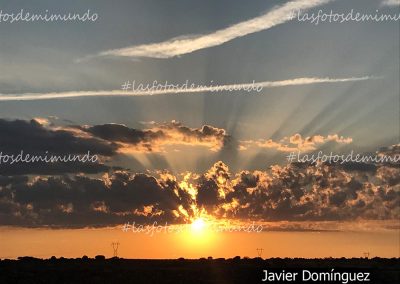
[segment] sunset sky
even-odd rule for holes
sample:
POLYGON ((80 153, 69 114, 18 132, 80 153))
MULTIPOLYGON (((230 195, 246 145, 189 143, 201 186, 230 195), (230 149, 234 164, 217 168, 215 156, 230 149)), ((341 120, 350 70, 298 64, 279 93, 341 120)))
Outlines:
POLYGON ((98 19, 93 22, 0 22, 0 155, 16 155, 22 153, 36 155, 97 155, 98 162, 38 163, 10 163, 0 156, 0 258, 13 258, 23 255, 42 257, 58 256, 73 257, 102 255, 112 256, 111 242, 120 242, 119 256, 130 258, 179 258, 257 256, 256 248, 264 248, 263 257, 360 257, 367 251, 373 256, 400 257, 400 169, 398 163, 289 163, 286 157, 292 153, 311 154, 320 151, 345 155, 352 153, 393 156, 400 154, 400 36, 399 21, 376 22, 312 23, 289 18, 292 12, 312 13, 325 12, 379 14, 400 15, 399 1, 363 0, 298 0, 294 1, 184 0, 55 1, 1 0, 0 13, 17 13, 22 10, 32 13, 97 13, 98 19), (133 80, 137 84, 165 83, 228 87, 237 84, 257 84, 263 88, 259 91, 201 89, 152 93, 120 90, 122 85, 133 80), (150 235, 121 231, 126 222, 145 225, 157 223, 173 226, 187 225, 187 232, 150 235), (253 223, 264 227, 263 232, 212 232, 210 227, 213 223, 248 225, 253 223))

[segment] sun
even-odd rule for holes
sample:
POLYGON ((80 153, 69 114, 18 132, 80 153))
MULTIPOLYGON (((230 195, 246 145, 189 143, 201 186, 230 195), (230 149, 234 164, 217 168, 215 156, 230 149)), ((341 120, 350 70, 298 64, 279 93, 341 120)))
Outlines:
POLYGON ((192 232, 196 233, 200 233, 204 232, 206 225, 205 221, 202 218, 198 218, 194 220, 191 225, 192 232))
POLYGON ((213 229, 213 224, 214 220, 211 216, 203 214, 199 214, 191 220, 191 222, 186 224, 186 228, 179 237, 179 245, 184 246, 190 251, 194 251, 203 252, 211 249, 216 247, 219 242, 219 238, 213 229))

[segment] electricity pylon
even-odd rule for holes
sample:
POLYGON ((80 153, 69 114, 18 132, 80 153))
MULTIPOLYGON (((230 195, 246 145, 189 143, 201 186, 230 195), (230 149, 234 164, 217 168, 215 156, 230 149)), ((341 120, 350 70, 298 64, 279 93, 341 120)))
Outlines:
POLYGON ((258 248, 256 249, 257 251, 258 257, 262 258, 261 257, 264 249, 262 248, 258 248))
POLYGON ((118 248, 120 243, 118 242, 112 242, 112 244, 111 244, 113 248, 113 255, 114 257, 118 257, 118 248))

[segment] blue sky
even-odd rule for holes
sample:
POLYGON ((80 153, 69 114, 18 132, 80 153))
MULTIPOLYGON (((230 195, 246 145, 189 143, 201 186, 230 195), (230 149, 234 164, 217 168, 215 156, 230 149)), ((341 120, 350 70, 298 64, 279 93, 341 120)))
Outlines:
MULTIPOLYGON (((83 13, 89 9, 100 16, 94 23, 0 23, 0 65, 0 96, 13 94, 110 90, 118 90, 124 81, 151 83, 155 80, 182 83, 186 80, 201 84, 227 84, 287 80, 306 77, 328 78, 355 78, 370 76, 369 80, 271 88, 266 88, 260 93, 247 94, 235 93, 212 93, 141 97, 98 97, 0 102, 0 114, 2 118, 12 119, 56 116, 58 125, 72 124, 91 125, 110 123, 124 124, 134 128, 144 128, 143 122, 153 121, 159 123, 175 120, 189 127, 198 128, 207 124, 224 130, 236 140, 281 139, 299 133, 304 136, 336 134, 352 138, 351 149, 370 151, 397 143, 399 139, 399 22, 321 23, 317 25, 293 20, 253 33, 236 38, 222 44, 167 58, 106 56, 96 56, 82 61, 78 60, 109 50, 168 41, 174 38, 208 34, 263 15, 290 1, 252 1, 245 4, 241 1, 117 1, 112 3, 108 1, 34 1, 2 1, 3 14, 22 10, 39 13, 45 11, 83 13)), ((380 13, 399 14, 399 5, 382 6, 382 1, 347 1, 339 0, 316 6, 308 12, 329 11, 348 13, 351 9, 363 13, 374 13, 378 9, 380 13)), ((237 167, 260 168, 272 163, 274 154, 257 151, 243 154, 248 161, 237 167)), ((211 155, 200 169, 206 168, 221 156, 199 150, 202 154, 194 155, 190 168, 194 171, 204 155, 211 155)), ((188 165, 177 161, 175 167, 184 170, 188 165)), ((172 154, 150 153, 159 159, 172 154)), ((230 154, 228 158, 236 166, 235 158, 230 154)))
POLYGON ((297 9, 310 13, 351 12, 399 15, 399 2, 326 0, 262 1, 216 0, 121 1, 0 1, 1 14, 17 13, 22 10, 31 13, 84 13, 88 10, 99 15, 96 22, 0 22, 0 154, 18 155, 21 150, 36 155, 47 153, 60 155, 93 153, 99 156, 99 163, 46 163, 9 165, 0 156, 0 225, 74 228, 115 226, 128 221, 147 222, 151 220, 174 223, 190 223, 202 216, 240 220, 305 222, 305 230, 313 230, 316 221, 350 221, 356 228, 364 225, 360 221, 383 220, 380 229, 399 229, 392 223, 399 219, 399 194, 400 170, 397 163, 298 164, 286 162, 286 156, 292 152, 311 153, 321 151, 341 154, 370 152, 391 155, 399 154, 399 124, 400 30, 399 21, 373 22, 321 23, 317 25, 288 18, 297 9), (265 87, 259 92, 229 91, 188 92, 148 95, 121 91, 121 85, 126 81, 150 84, 155 80, 179 84, 186 82, 204 85, 226 85, 256 82, 265 87))

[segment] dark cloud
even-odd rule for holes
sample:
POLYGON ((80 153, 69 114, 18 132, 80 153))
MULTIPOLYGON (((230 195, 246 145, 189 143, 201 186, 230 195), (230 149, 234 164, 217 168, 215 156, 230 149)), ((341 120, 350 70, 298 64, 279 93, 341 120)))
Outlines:
POLYGON ((225 132, 225 130, 206 125, 199 128, 189 128, 176 121, 162 124, 152 124, 152 128, 143 130, 130 128, 124 125, 114 124, 109 124, 89 126, 68 126, 58 127, 43 118, 37 118, 30 121, 20 120, 8 120, 0 119, 0 152, 4 155, 17 157, 21 152, 23 157, 27 154, 42 157, 46 156, 83 155, 87 154, 99 156, 100 161, 95 163, 71 162, 60 162, 48 163, 40 161, 33 163, 10 163, 11 158, 4 158, 0 160, 0 170, 3 175, 41 174, 48 175, 72 173, 83 173, 94 174, 108 171, 109 167, 103 164, 105 159, 120 154, 136 152, 142 153, 159 152, 164 152, 166 146, 180 145, 197 146, 205 147, 213 151, 218 151, 228 145, 230 138, 225 132))
POLYGON ((18 163, 11 165, 0 165, 1 173, 8 176, 15 175, 24 175, 28 174, 33 175, 53 175, 73 173, 78 173, 95 174, 99 173, 106 172, 111 168, 101 163, 87 163, 79 162, 55 163, 35 162, 34 164, 22 163, 18 163))
POLYGON ((22 120, 7 121, 9 120, 0 119, 0 131, 1 135, 0 140, 0 148, 3 153, 18 153, 23 150, 28 153, 43 153, 47 151, 54 154, 68 154, 72 153, 81 154, 85 154, 89 151, 94 154, 106 156, 112 156, 115 152, 115 147, 98 139, 87 137, 80 137, 73 134, 75 133, 62 129, 48 129, 35 120, 28 121, 22 120))
POLYGON ((14 178, 0 177, 0 224, 4 225, 73 227, 118 225, 127 222, 136 222, 149 223, 153 221, 175 223, 185 223, 196 217, 199 212, 205 212, 215 217, 236 220, 277 221, 338 221, 361 220, 395 220, 400 217, 400 169, 386 166, 378 166, 375 174, 353 171, 346 171, 340 166, 325 164, 314 166, 302 164, 290 164, 286 166, 273 166, 267 171, 243 171, 233 176, 224 162, 218 162, 203 175, 187 174, 183 180, 166 172, 151 175, 147 174, 135 174, 125 171, 116 171, 97 179, 82 176, 42 177, 28 179, 24 177, 14 178))
POLYGON ((344 170, 349 171, 362 171, 374 173, 376 172, 377 166, 373 164, 363 163, 350 162, 346 162, 346 163, 341 164, 341 166, 344 170))
POLYGON ((96 137, 109 141, 118 143, 121 148, 127 149, 127 151, 150 152, 157 152, 164 151, 164 147, 168 145, 180 145, 203 146, 215 151, 218 151, 229 143, 230 137, 226 134, 225 130, 206 125, 199 128, 189 128, 175 121, 169 123, 159 124, 151 124, 152 128, 142 130, 130 128, 124 125, 116 124, 109 124, 81 127, 79 129, 96 137))
POLYGON ((94 136, 110 141, 120 142, 132 144, 146 143, 150 143, 155 140, 160 139, 166 138, 165 134, 161 131, 143 130, 132 129, 124 125, 116 124, 105 124, 103 125, 97 125, 90 127, 82 128, 82 130, 86 131, 94 136))
MULTIPOLYGON (((318 164, 294 163, 283 166, 275 165, 264 171, 242 171, 232 175, 227 165, 219 161, 203 174, 187 173, 181 177, 166 172, 150 173, 133 173, 126 170, 112 169, 101 163, 92 164, 66 163, 24 165, 26 164, 0 165, 0 225, 76 227, 115 225, 133 221, 147 223, 155 221, 174 223, 188 222, 203 212, 222 219, 268 221, 295 221, 394 220, 400 217, 400 169, 395 163, 329 164, 318 164), (97 173, 102 175, 86 176, 82 173, 97 173)), ((206 125, 199 128, 189 128, 177 122, 162 124, 152 124, 152 129, 136 130, 123 125, 111 124, 90 126, 58 127, 48 124, 46 120, 18 121, 0 120, 0 146, 3 153, 17 153, 22 150, 37 154, 46 151, 56 154, 85 154, 89 151, 103 158, 109 158, 126 149, 145 152, 163 150, 169 145, 198 145, 222 152, 234 144, 225 130, 206 125)), ((398 154, 399 148, 395 145, 380 150, 377 154, 390 156, 398 154)))
POLYGON ((157 179, 152 176, 141 174, 133 175, 124 171, 119 171, 110 176, 106 175, 101 179, 97 179, 80 176, 70 177, 57 177, 39 178, 29 181, 22 182, 10 179, 8 185, 1 187, 0 196, 0 224, 5 225, 38 226, 67 227, 104 226, 120 224, 133 221, 145 223, 154 221, 171 223, 184 222, 186 217, 179 213, 179 207, 185 208, 186 212, 191 213, 189 194, 179 188, 176 181, 157 179))
POLYGON ((400 216, 398 205, 400 200, 400 181, 396 179, 400 172, 391 168, 384 166, 379 167, 376 175, 366 175, 365 172, 345 171, 340 167, 334 165, 300 166, 292 164, 284 167, 274 166, 270 172, 258 172, 241 174, 237 176, 237 180, 232 192, 227 196, 227 200, 231 206, 224 206, 229 209, 223 213, 233 218, 237 217, 242 218, 249 216, 271 221, 282 220, 300 221, 325 220, 353 220, 358 218, 375 219, 394 219, 400 216), (248 181, 257 181, 256 185, 248 181), (387 182, 394 180, 398 182, 387 182))
POLYGON ((92 156, 96 155, 109 157, 116 154, 116 146, 98 139, 90 137, 82 137, 73 132, 64 129, 48 128, 36 119, 30 121, 20 120, 9 121, 9 120, 0 119, 0 151, 2 155, 0 162, 0 172, 5 175, 44 174, 52 174, 75 173, 83 172, 86 173, 97 173, 107 171, 108 167, 99 162, 81 162, 77 161, 71 162, 59 162, 47 163, 43 161, 39 161, 32 163, 27 163, 21 162, 12 164, 10 156, 17 158, 20 153, 23 158, 27 155, 45 157, 58 156, 62 157, 72 155, 78 155, 82 157, 88 153, 92 156))

